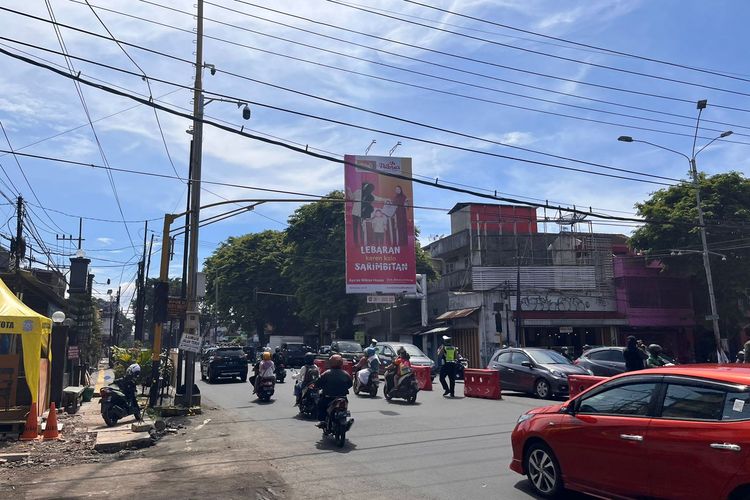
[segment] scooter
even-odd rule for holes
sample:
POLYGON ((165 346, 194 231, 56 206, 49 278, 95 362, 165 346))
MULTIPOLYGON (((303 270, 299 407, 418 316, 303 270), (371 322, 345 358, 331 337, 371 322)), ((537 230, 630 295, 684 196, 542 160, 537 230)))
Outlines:
POLYGON ((346 441, 346 433, 351 427, 354 422, 348 409, 348 400, 344 397, 333 399, 328 408, 325 423, 323 430, 323 437, 332 436, 339 448, 343 447, 346 441))
POLYGON ((468 366, 469 360, 459 354, 458 357, 457 362, 456 375, 456 379, 463 380, 464 378, 464 371, 468 366))
POLYGON ((116 425, 117 421, 129 415, 134 415, 137 420, 141 420, 141 415, 140 408, 134 401, 135 399, 134 394, 127 394, 116 381, 111 384, 100 389, 100 396, 101 414, 107 426, 111 427, 116 425))
POLYGON ((392 375, 386 376, 386 381, 384 385, 384 396, 389 402, 393 397, 404 399, 409 403, 413 404, 416 400, 419 389, 415 374, 412 371, 402 376, 402 379, 398 385, 398 387, 395 387, 396 378, 395 373, 392 375))
POLYGON ((284 382, 286 375, 285 365, 281 364, 277 364, 279 365, 276 365, 275 372, 276 382, 280 383, 284 383, 284 382))
POLYGON ((256 393, 259 400, 265 402, 269 402, 274 393, 275 385, 275 377, 264 377, 260 379, 256 393))
POLYGON ((315 418, 317 414, 317 410, 319 398, 318 390, 313 389, 315 388, 311 386, 304 389, 299 404, 299 414, 306 418, 315 418))
POLYGON ((358 374, 359 373, 355 373, 353 379, 353 391, 356 395, 360 395, 360 393, 369 393, 370 396, 374 398, 377 394, 379 385, 379 378, 377 373, 371 373, 367 384, 361 384, 358 374))

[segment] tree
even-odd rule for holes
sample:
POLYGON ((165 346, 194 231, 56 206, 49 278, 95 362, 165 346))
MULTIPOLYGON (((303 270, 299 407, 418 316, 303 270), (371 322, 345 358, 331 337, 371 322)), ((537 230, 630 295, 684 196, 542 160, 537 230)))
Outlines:
POLYGON ((239 237, 231 237, 225 242, 206 260, 204 268, 207 278, 207 292, 206 303, 215 312, 219 323, 238 326, 245 332, 257 331, 261 345, 266 345, 265 332, 267 326, 273 331, 277 330, 294 334, 301 327, 299 319, 296 315, 292 284, 288 277, 282 275, 282 269, 287 257, 287 249, 283 232, 268 230, 260 233, 250 234, 239 237))
MULTIPOLYGON (((709 251, 726 255, 726 261, 714 254, 710 254, 711 267, 722 331, 731 339, 746 322, 738 305, 738 299, 745 295, 750 285, 750 247, 745 243, 750 237, 750 180, 737 172, 729 172, 708 177, 702 174, 699 180, 709 251)), ((696 311, 701 317, 710 313, 706 277, 700 252, 702 248, 699 230, 695 191, 692 184, 683 183, 656 191, 649 200, 636 205, 639 214, 647 221, 645 225, 635 231, 630 241, 631 247, 662 258, 668 272, 693 278, 693 293, 696 311), (672 250, 691 250, 680 255, 671 256, 672 250)))

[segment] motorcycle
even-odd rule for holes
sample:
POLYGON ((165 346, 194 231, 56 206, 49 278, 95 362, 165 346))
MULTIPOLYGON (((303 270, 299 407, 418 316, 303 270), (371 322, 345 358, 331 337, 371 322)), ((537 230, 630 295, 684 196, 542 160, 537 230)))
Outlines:
POLYGON ((277 364, 279 365, 276 365, 275 372, 276 382, 280 383, 284 383, 284 382, 286 375, 285 365, 281 364, 277 364))
POLYGON ((299 408, 299 414, 306 418, 316 418, 319 396, 318 392, 312 386, 302 390, 304 391, 300 399, 299 408))
POLYGON ((456 379, 463 380, 464 378, 464 371, 468 366, 469 362, 468 358, 462 357, 464 356, 459 355, 457 361, 456 375, 456 379))
POLYGON ((350 418, 351 414, 348 410, 348 400, 344 397, 333 399, 328 408, 325 423, 323 430, 323 436, 333 436, 338 447, 342 448, 346 441, 346 433, 351 427, 354 421, 350 418))
POLYGON ((387 376, 384 386, 384 396, 389 402, 393 397, 404 399, 409 403, 413 404, 416 400, 419 389, 415 374, 413 371, 403 375, 398 387, 395 387, 396 378, 395 374, 392 376, 387 376))
POLYGON ((262 377, 259 382, 256 392, 257 396, 260 401, 269 402, 274 393, 275 385, 275 377, 262 377))
POLYGON ((353 390, 354 394, 358 395, 362 392, 363 393, 369 393, 370 396, 374 398, 377 394, 379 385, 379 378, 377 373, 371 374, 367 384, 361 384, 359 377, 357 373, 355 373, 353 379, 353 390))
POLYGON ((141 419, 140 407, 134 402, 135 398, 133 394, 127 394, 116 381, 111 384, 100 389, 100 396, 101 414, 107 426, 111 427, 116 425, 117 421, 129 415, 134 415, 138 421, 141 419))

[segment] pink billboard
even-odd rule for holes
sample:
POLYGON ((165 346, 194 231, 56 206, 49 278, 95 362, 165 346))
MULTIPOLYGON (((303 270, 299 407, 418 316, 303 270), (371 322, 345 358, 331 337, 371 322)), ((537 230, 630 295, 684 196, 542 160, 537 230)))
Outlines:
POLYGON ((403 158, 347 155, 345 169, 346 293, 416 293, 415 242, 412 184, 410 180, 383 175, 378 172, 398 174, 410 178, 412 174, 411 158, 403 158))

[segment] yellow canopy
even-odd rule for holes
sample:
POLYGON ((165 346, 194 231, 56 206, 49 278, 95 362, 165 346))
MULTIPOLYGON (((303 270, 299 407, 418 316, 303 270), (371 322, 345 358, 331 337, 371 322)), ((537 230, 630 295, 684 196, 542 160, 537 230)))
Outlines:
POLYGON ((49 345, 52 323, 50 319, 36 312, 20 301, 0 278, 0 334, 16 334, 22 336, 23 358, 23 363, 26 380, 31 396, 32 402, 37 403, 39 388, 41 348, 45 348, 51 361, 51 351, 49 345))

